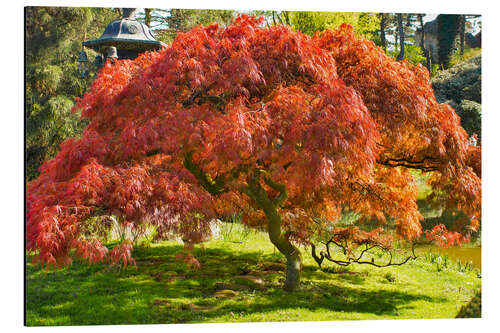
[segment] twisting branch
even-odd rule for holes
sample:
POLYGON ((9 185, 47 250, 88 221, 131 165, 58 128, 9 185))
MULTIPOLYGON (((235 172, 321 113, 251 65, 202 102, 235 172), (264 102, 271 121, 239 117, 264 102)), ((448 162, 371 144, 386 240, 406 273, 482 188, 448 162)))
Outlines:
POLYGON ((382 197, 371 188, 369 184, 363 184, 357 181, 354 182, 349 184, 349 187, 353 190, 358 190, 360 189, 364 191, 360 191, 363 195, 366 194, 370 194, 376 196, 380 201, 384 201, 382 197), (359 186, 359 188, 356 188, 356 186, 359 186))
POLYGON ((407 168, 413 169, 417 169, 421 170, 425 172, 435 171, 439 170, 437 164, 439 163, 438 159, 430 156, 426 156, 419 160, 415 161, 415 160, 404 158, 388 158, 380 160, 376 163, 391 167, 396 167, 401 166, 407 168), (433 165, 427 165, 424 163, 429 163, 433 163, 433 165))
POLYGON ((222 113, 224 113, 223 110, 227 104, 226 100, 220 95, 207 95, 205 96, 200 96, 198 99, 198 103, 196 104, 200 105, 206 102, 207 101, 214 103, 222 113))
POLYGON ((224 98, 224 94, 220 95, 205 95, 215 84, 213 83, 209 85, 193 92, 186 100, 182 101, 182 106, 187 107, 192 105, 195 103, 200 105, 208 101, 213 103, 217 105, 218 109, 222 112, 227 103, 227 102, 224 98))
POLYGON ((193 162, 193 158, 192 153, 187 153, 184 157, 184 165, 189 172, 196 178, 201 186, 209 193, 214 195, 218 195, 230 191, 226 186, 226 184, 234 179, 238 178, 240 174, 246 170, 248 166, 243 164, 236 167, 231 170, 227 173, 221 174, 214 178, 210 177, 210 175, 204 172, 193 162))
POLYGON ((311 243, 311 255, 321 269, 322 269, 322 264, 325 259, 338 265, 344 266, 348 266, 354 263, 359 264, 366 264, 381 268, 381 267, 396 266, 400 266, 406 264, 409 260, 413 260, 417 258, 415 251, 415 243, 412 243, 411 254, 403 260, 399 262, 393 262, 393 254, 390 250, 379 245, 370 245, 366 242, 365 247, 357 257, 351 256, 348 251, 346 245, 342 245, 330 238, 325 244, 326 252, 322 251, 319 252, 319 257, 316 251, 316 246, 311 243), (374 248, 378 248, 386 252, 389 256, 389 261, 383 264, 376 263, 373 258, 370 260, 361 260, 366 253, 374 248), (331 243, 341 248, 346 258, 344 259, 336 259, 332 257, 329 247, 331 243))
POLYGON ((322 253, 321 256, 322 257, 318 257, 316 253, 316 247, 315 245, 311 243, 311 253, 313 258, 317 263, 320 268, 322 268, 321 266, 323 261, 325 257, 322 253))
POLYGON ((279 206, 286 200, 288 196, 287 194, 286 187, 284 184, 276 183, 275 182, 271 180, 271 178, 266 176, 265 178, 264 176, 264 182, 273 189, 279 192, 279 195, 273 199, 272 200, 272 201, 275 206, 279 206))

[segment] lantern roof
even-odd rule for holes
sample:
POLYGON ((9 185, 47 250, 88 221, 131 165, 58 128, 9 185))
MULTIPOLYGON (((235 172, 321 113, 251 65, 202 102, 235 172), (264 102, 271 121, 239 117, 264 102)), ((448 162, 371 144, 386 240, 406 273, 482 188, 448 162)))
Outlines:
POLYGON ((88 47, 100 53, 105 54, 108 48, 114 46, 120 51, 131 51, 138 54, 147 51, 157 50, 166 45, 162 42, 155 39, 148 26, 140 22, 135 19, 135 9, 123 8, 123 18, 109 23, 101 37, 95 40, 89 40, 82 43, 83 46, 88 47))

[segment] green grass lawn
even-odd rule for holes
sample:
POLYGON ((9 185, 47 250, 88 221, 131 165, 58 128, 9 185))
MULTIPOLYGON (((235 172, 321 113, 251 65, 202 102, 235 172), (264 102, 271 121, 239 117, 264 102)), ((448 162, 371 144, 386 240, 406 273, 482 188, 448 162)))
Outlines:
POLYGON ((344 269, 337 268, 328 273, 319 270, 307 251, 303 251, 304 266, 301 286, 297 292, 289 294, 281 289, 285 273, 269 263, 284 261, 263 233, 248 233, 241 237, 241 231, 236 238, 230 235, 205 243, 205 250, 197 247, 195 251, 202 268, 194 271, 173 258, 183 248, 176 241, 136 247, 134 254, 138 266, 119 270, 117 266, 101 265, 90 266, 76 262, 70 267, 54 271, 42 270, 28 259, 27 270, 26 322, 28 326, 51 325, 88 325, 219 322, 295 321, 425 318, 453 318, 481 287, 480 273, 476 270, 461 270, 454 262, 443 266, 443 261, 423 256, 405 266, 382 268, 360 266, 344 269))

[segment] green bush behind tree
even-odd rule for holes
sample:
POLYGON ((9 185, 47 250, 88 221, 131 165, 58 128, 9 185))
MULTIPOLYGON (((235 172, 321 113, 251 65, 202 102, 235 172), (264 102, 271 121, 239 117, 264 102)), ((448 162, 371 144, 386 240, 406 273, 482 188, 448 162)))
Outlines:
POLYGON ((354 12, 321 12, 300 11, 296 12, 291 12, 291 23, 294 29, 299 30, 304 33, 310 35, 314 35, 315 32, 329 29, 333 29, 344 23, 351 25, 357 33, 367 38, 372 40, 377 36, 380 23, 380 18, 376 13, 354 12))
POLYGON ((118 17, 118 12, 108 8, 45 7, 27 7, 25 11, 25 41, 26 45, 25 62, 25 111, 26 127, 25 131, 26 139, 26 177, 28 181, 39 175, 37 170, 43 162, 55 156, 61 142, 70 137, 78 136, 85 126, 78 113, 71 113, 75 97, 82 96, 93 78, 82 78, 77 71, 77 62, 78 54, 81 49, 81 42, 85 39, 99 38, 107 24, 118 17))

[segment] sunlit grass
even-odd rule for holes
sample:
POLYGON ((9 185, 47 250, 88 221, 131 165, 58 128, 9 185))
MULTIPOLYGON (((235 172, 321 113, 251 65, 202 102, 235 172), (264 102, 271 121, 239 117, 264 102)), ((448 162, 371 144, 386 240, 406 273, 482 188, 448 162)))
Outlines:
POLYGON ((106 265, 87 266, 81 263, 74 263, 72 267, 54 271, 44 271, 28 262, 27 269, 27 322, 28 326, 49 325, 144 324, 161 323, 216 322, 289 321, 423 318, 454 318, 463 304, 467 303, 481 286, 479 271, 459 269, 456 263, 450 261, 446 267, 426 255, 405 266, 379 269, 373 267, 359 266, 346 269, 337 268, 331 273, 320 271, 310 257, 307 249, 303 249, 304 266, 301 286, 297 292, 290 294, 281 289, 284 277, 283 271, 262 271, 262 264, 283 261, 282 256, 275 250, 264 233, 247 231, 235 224, 230 234, 222 229, 220 238, 206 243, 205 249, 196 248, 195 252, 202 265, 201 270, 191 270, 183 263, 173 259, 182 246, 174 242, 165 242, 148 246, 140 246, 133 252, 138 266, 125 269, 106 265), (224 284, 240 286, 235 292, 217 293, 217 286, 224 284), (240 277, 245 275, 257 278, 257 283, 240 277))

